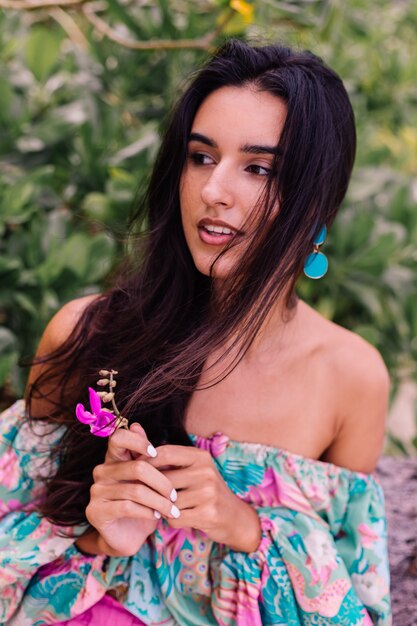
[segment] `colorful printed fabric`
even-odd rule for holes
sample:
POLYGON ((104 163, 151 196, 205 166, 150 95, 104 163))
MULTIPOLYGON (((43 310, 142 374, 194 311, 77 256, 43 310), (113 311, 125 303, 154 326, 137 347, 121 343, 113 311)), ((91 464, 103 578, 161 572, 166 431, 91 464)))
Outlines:
POLYGON ((52 470, 47 460, 47 448, 62 432, 46 432, 46 426, 38 426, 35 433, 24 420, 24 404, 20 401, 0 415, 0 623, 9 626, 29 626, 61 622, 81 614, 110 593, 146 625, 163 626, 325 626, 387 626, 391 624, 386 528, 382 490, 373 477, 260 444, 234 442, 220 432, 207 439, 190 435, 193 444, 210 452, 219 471, 231 490, 258 510, 262 528, 262 538, 258 549, 250 554, 234 551, 222 544, 214 543, 202 532, 192 529, 171 529, 164 519, 134 557, 126 558, 83 555, 73 543, 85 529, 74 526, 70 538, 61 536, 60 528, 39 517, 34 506, 42 488, 35 476, 52 470))
POLYGON ((101 600, 79 616, 72 618, 64 622, 60 622, 54 626, 109 626, 109 624, 112 626, 144 626, 144 623, 123 607, 119 602, 109 595, 107 593, 101 600))

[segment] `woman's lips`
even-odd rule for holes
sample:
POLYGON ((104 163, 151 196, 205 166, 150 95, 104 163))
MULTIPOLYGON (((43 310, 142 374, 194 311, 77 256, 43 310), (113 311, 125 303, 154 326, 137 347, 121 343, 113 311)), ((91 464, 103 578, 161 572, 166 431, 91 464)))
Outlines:
POLYGON ((202 242, 211 245, 224 245, 229 243, 229 242, 237 237, 241 237, 244 233, 226 222, 222 220, 207 218, 207 217, 200 220, 197 225, 199 236, 202 242))
POLYGON ((228 243, 233 239, 240 235, 236 232, 229 234, 217 234, 210 232, 203 226, 199 226, 198 229, 199 236, 202 242, 211 245, 224 245, 228 243))

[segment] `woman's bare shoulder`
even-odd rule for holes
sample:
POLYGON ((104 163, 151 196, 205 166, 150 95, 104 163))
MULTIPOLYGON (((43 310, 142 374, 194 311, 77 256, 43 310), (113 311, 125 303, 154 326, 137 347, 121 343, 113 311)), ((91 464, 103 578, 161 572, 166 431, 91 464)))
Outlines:
POLYGON ((70 301, 63 305, 51 319, 43 333, 39 348, 47 352, 54 350, 57 348, 68 338, 85 309, 90 304, 100 296, 96 294, 78 298, 70 301))
MULTIPOLYGON (((59 349, 69 337, 75 326, 88 305, 92 303, 99 295, 91 295, 75 299, 68 302, 62 307, 54 315, 45 329, 36 352, 36 357, 44 357, 59 349)), ((52 398, 57 392, 55 384, 51 390, 48 382, 43 381, 42 388, 44 398, 40 397, 32 398, 31 405, 31 413, 33 417, 46 415, 51 408, 47 397, 52 398)), ((49 365, 42 362, 32 365, 29 373, 28 384, 25 396, 27 397, 32 386, 38 382, 39 378, 45 370, 49 370, 49 365)))
POLYGON ((362 337, 330 321, 315 312, 316 317, 314 321, 320 338, 321 355, 329 384, 328 391, 332 404, 335 408, 335 438, 324 456, 324 460, 359 471, 368 472, 373 471, 382 449, 387 415, 390 384, 389 374, 379 351, 362 337))
POLYGON ((346 390, 350 393, 356 391, 366 395, 374 389, 389 388, 389 375, 385 364, 379 351, 362 337, 355 333, 332 322, 327 322, 330 326, 327 359, 335 375, 346 390))
POLYGON ((318 339, 322 356, 331 370, 340 378, 342 383, 357 385, 369 384, 372 380, 377 384, 382 382, 386 383, 389 379, 386 367, 379 351, 362 337, 355 333, 327 319, 303 302, 304 312, 311 330, 318 339))

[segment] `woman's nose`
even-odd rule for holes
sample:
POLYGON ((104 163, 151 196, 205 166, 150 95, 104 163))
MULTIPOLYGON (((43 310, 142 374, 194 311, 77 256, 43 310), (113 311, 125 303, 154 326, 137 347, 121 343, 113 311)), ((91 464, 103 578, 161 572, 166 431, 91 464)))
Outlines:
POLYGON ((210 176, 201 189, 201 197, 203 201, 208 207, 212 206, 221 205, 227 208, 234 206, 234 196, 232 188, 232 178, 231 173, 221 168, 217 165, 212 172, 210 176))

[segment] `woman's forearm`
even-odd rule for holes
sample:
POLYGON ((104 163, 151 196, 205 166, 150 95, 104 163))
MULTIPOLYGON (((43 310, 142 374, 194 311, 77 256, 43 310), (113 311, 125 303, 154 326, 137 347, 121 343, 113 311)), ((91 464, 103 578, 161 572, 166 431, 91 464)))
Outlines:
POLYGON ((234 526, 225 544, 233 550, 248 553, 256 551, 261 541, 261 526, 258 514, 252 506, 242 501, 239 512, 236 516, 234 526))

